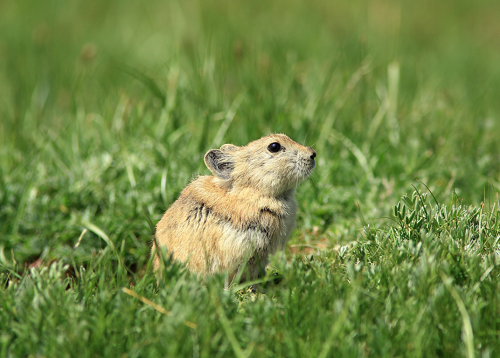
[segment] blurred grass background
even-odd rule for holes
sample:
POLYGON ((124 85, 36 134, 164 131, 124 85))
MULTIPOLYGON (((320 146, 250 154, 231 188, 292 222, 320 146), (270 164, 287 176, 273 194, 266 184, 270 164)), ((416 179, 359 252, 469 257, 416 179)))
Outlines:
MULTIPOLYGON (((148 260, 152 232, 146 216, 156 222, 193 176, 208 173, 203 163, 203 153, 226 142, 241 145, 272 132, 281 132, 318 150, 318 165, 311 179, 298 188, 299 219, 286 254, 316 252, 316 248, 329 249, 357 240, 365 240, 371 235, 361 232, 366 223, 383 233, 399 197, 415 189, 427 191, 416 179, 426 184, 439 201, 478 205, 494 209, 495 196, 500 187, 500 29, 498 1, 445 0, 441 1, 371 0, 343 2, 283 0, 250 2, 218 0, 196 1, 17 1, 0 1, 0 259, 3 266, 20 273, 33 262, 72 259, 79 264, 89 265, 111 244, 119 251, 129 275, 143 274, 148 260), (72 248, 84 229, 89 230, 76 251, 72 248)), ((454 353, 452 342, 439 352, 454 353)), ((298 276, 305 267, 297 264, 298 276)), ((353 253, 356 260, 365 255, 353 253)))
POLYGON ((498 190, 500 179, 499 133, 500 91, 500 26, 495 16, 500 9, 498 1, 448 1, 415 3, 408 1, 360 1, 345 3, 286 1, 263 2, 205 1, 154 1, 24 2, 6 1, 1 4, 0 77, 1 102, 0 145, 2 246, 8 251, 15 248, 20 263, 43 253, 57 258, 56 252, 79 236, 82 218, 98 225, 116 241, 132 239, 143 257, 149 232, 144 223, 144 205, 156 221, 194 174, 206 172, 201 158, 207 150, 225 143, 243 144, 271 132, 282 132, 319 150, 318 168, 312 180, 299 190, 301 209, 299 232, 318 226, 332 243, 354 240, 360 226, 356 206, 357 201, 368 220, 387 215, 389 209, 417 178, 427 184, 436 196, 447 199, 453 191, 467 203, 479 204, 488 190, 498 190))
POLYGON ((299 1, 248 2, 218 1, 112 1, 64 2, 4 1, 0 6, 0 112, 0 144, 2 247, 8 252, 15 248, 19 263, 43 254, 55 257, 80 235, 82 218, 97 225, 115 241, 131 240, 140 252, 130 258, 134 262, 145 255, 149 234, 143 212, 144 205, 156 221, 194 174, 206 173, 201 156, 209 149, 227 142, 241 145, 270 132, 282 132, 319 150, 319 165, 311 181, 298 191, 301 210, 299 225, 300 237, 318 226, 332 244, 354 240, 361 227, 356 202, 368 220, 387 215, 390 208, 418 179, 427 184, 438 198, 448 199, 453 191, 468 204, 477 204, 500 187, 499 124, 500 102, 500 23, 495 19, 500 10, 498 1, 428 1, 416 3, 408 1, 303 2, 299 1))

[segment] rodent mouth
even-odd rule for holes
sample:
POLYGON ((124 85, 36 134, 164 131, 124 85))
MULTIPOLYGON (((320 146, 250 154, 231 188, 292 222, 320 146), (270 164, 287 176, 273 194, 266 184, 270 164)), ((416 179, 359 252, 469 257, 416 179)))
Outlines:
POLYGON ((303 161, 299 163, 299 176, 300 174, 302 180, 306 179, 310 176, 316 165, 316 161, 312 158, 307 161, 303 161))
POLYGON ((307 171, 305 176, 306 178, 310 176, 316 165, 314 161, 309 167, 307 171))
POLYGON ((311 159, 311 163, 310 165, 311 171, 315 168, 316 164, 316 161, 313 159, 311 159))

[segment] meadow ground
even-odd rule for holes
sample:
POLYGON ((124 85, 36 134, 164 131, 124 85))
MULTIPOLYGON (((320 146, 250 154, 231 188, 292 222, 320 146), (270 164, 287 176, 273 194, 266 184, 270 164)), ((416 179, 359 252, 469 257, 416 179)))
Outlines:
POLYGON ((441 1, 372 0, 345 2, 283 0, 242 2, 233 0, 179 1, 4 1, 0 3, 0 357, 444 357, 500 357, 500 217, 498 192, 500 188, 500 1, 445 0, 441 1), (299 212, 297 226, 283 257, 275 257, 261 287, 266 290, 255 295, 242 287, 224 288, 224 277, 209 277, 204 283, 177 263, 168 263, 158 286, 152 274, 149 251, 153 225, 194 175, 209 173, 203 163, 203 153, 224 143, 243 144, 272 132, 281 132, 318 150, 318 164, 312 177, 298 188, 299 212))

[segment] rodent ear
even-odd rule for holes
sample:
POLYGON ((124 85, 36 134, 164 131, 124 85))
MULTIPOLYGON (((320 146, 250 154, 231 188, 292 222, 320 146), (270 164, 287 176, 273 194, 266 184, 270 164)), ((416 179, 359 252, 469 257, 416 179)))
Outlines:
POLYGON ((204 159, 205 163, 209 170, 216 176, 222 179, 227 180, 231 178, 231 173, 234 168, 234 163, 233 159, 230 154, 222 152, 222 151, 217 149, 213 149, 206 153, 204 159))
POLYGON ((220 149, 221 151, 226 152, 230 152, 234 151, 238 149, 238 146, 236 146, 232 144, 225 144, 220 147, 220 149))

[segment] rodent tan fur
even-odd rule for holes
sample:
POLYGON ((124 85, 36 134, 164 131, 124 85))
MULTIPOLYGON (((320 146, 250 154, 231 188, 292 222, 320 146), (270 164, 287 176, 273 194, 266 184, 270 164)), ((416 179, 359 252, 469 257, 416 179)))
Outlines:
MULTIPOLYGON (((294 196, 296 186, 308 177, 314 168, 316 152, 312 148, 301 145, 283 134, 274 134, 260 138, 242 147, 226 144, 220 148, 208 151, 205 156, 205 163, 214 176, 201 176, 192 182, 181 192, 180 196, 170 207, 156 226, 155 240, 160 247, 165 246, 174 259, 186 263, 190 271, 204 275, 227 271, 231 281, 247 259, 247 279, 254 279, 262 273, 268 262, 268 256, 275 253, 278 249, 283 249, 295 224, 297 205, 294 196), (273 152, 277 147, 276 142, 280 148, 277 152, 273 152)), ((155 243, 153 243, 152 254, 156 254, 153 261, 155 272, 161 266, 155 243)))

